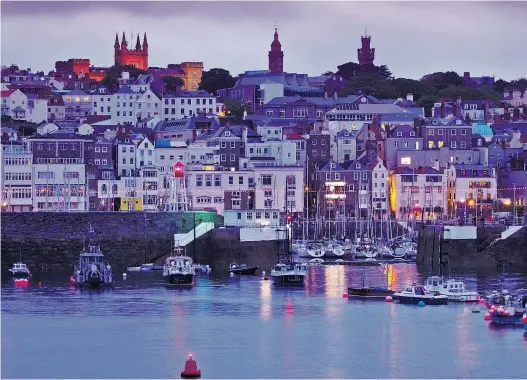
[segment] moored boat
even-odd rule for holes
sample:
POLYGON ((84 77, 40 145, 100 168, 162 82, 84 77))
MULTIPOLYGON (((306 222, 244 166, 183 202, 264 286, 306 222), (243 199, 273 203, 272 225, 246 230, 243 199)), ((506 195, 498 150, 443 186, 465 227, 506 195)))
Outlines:
POLYGON ((307 274, 307 266, 302 263, 286 262, 282 262, 275 265, 271 268, 271 276, 275 285, 303 285, 307 274))
POLYGON ((30 272, 26 265, 22 262, 21 261, 14 263, 12 268, 8 270, 12 273, 14 279, 17 280, 25 280, 29 279, 30 275, 30 272))
POLYGON ((246 265, 248 264, 243 264, 239 265, 235 263, 231 263, 229 267, 229 272, 234 274, 237 275, 255 275, 256 271, 260 268, 257 266, 252 266, 250 267, 246 265))
POLYGON ((369 299, 376 300, 374 299, 384 300, 388 296, 393 296, 395 292, 391 290, 385 288, 379 287, 348 287, 348 298, 355 299, 369 299))
POLYGON ((163 269, 163 276, 168 286, 193 286, 195 283, 196 270, 193 264, 192 258, 182 255, 180 249, 175 249, 175 256, 171 256, 166 259, 163 269))
POLYGON ((403 291, 394 293, 393 297, 393 301, 398 303, 405 304, 413 304, 417 305, 422 301, 426 305, 446 305, 448 302, 448 297, 443 295, 439 295, 429 294, 426 293, 424 287, 420 285, 412 284, 411 286, 407 286, 403 291))
POLYGON ((479 302, 480 298, 479 294, 476 292, 466 290, 465 283, 462 281, 453 279, 449 279, 444 283, 443 287, 439 292, 439 294, 447 296, 449 301, 460 302, 479 302))
POLYGON ((106 264, 104 261, 104 256, 100 248, 98 240, 96 239, 94 230, 90 224, 88 236, 88 242, 87 247, 82 250, 79 256, 79 263, 74 268, 74 274, 70 278, 70 282, 79 286, 88 286, 92 288, 98 288, 104 286, 113 286, 114 282, 112 270, 110 264, 106 264))

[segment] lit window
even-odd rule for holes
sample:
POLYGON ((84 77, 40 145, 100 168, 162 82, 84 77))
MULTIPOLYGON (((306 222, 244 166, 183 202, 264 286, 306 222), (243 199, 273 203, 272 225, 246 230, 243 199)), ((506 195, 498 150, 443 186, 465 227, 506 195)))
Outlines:
POLYGON ((401 165, 411 165, 411 157, 401 157, 401 165))

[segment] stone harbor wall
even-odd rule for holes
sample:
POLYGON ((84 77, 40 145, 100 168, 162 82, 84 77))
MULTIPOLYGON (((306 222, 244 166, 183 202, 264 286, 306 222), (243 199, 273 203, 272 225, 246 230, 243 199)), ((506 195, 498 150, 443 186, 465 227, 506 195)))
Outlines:
MULTIPOLYGON (((100 240, 101 249, 105 255, 105 259, 116 269, 123 270, 127 267, 154 261, 159 264, 163 263, 165 257, 171 253, 174 233, 184 233, 193 229, 195 216, 197 220, 212 222, 218 227, 223 226, 223 218, 215 214, 204 212, 171 213, 115 212, 93 213, 35 213, 1 213, 1 243, 2 271, 8 270, 19 257, 34 271, 55 271, 72 270, 83 247, 84 239, 91 224, 100 240)), ((268 268, 277 262, 278 241, 239 242, 239 228, 217 228, 186 246, 186 253, 195 258, 196 262, 209 265, 213 268, 227 268, 231 261, 268 268)))
POLYGON ((505 267, 505 270, 510 271, 515 269, 522 270, 527 269, 527 227, 523 227, 503 240, 495 240, 506 230, 505 226, 468 227, 424 225, 420 227, 418 247, 417 263, 424 268, 431 268, 434 273, 438 273, 440 260, 452 270, 466 270, 493 269, 505 267), (463 228, 471 232, 463 236, 463 228), (439 257, 441 250, 444 254, 443 258, 439 257))

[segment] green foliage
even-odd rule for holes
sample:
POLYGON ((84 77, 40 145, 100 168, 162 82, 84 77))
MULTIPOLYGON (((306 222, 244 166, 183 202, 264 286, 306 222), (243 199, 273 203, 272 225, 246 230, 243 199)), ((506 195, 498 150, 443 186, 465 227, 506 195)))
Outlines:
POLYGON ((464 82, 462 78, 455 72, 451 71, 445 72, 437 72, 430 74, 426 75, 419 81, 436 89, 438 91, 445 89, 450 86, 463 86, 464 82))
POLYGON ((523 77, 518 79, 517 79, 510 82, 510 85, 513 89, 518 90, 523 94, 527 91, 527 79, 523 77))
POLYGON ((129 72, 131 78, 136 78, 143 73, 147 72, 132 65, 115 65, 108 68, 105 78, 102 81, 103 84, 113 92, 117 91, 119 88, 118 78, 120 78, 122 72, 129 72))
POLYGON ((416 101, 419 106, 424 108, 426 118, 427 117, 431 117, 432 115, 431 111, 433 107, 436 102, 439 102, 440 98, 439 96, 435 95, 425 95, 423 96, 416 101))
POLYGON ((239 99, 229 99, 231 98, 225 100, 225 106, 226 116, 230 116, 243 117, 244 112, 245 108, 239 99))
POLYGON ((236 81, 236 79, 231 76, 229 71, 219 68, 214 68, 203 72, 201 82, 199 88, 200 90, 204 90, 214 95, 216 95, 218 89, 220 89, 233 87, 236 81))
POLYGON ((334 75, 334 72, 330 71, 327 71, 321 74, 323 76, 329 76, 334 75))
POLYGON ((354 62, 347 62, 347 63, 337 66, 338 70, 336 74, 342 76, 344 79, 349 80, 356 76, 360 76, 364 75, 368 76, 373 75, 377 75, 383 78, 391 78, 392 74, 388 68, 384 65, 378 67, 372 64, 370 65, 360 65, 354 62))
POLYGON ((184 82, 182 78, 178 77, 170 76, 167 75, 162 77, 162 81, 164 82, 165 86, 167 92, 172 91, 176 91, 180 88, 184 86, 184 82))

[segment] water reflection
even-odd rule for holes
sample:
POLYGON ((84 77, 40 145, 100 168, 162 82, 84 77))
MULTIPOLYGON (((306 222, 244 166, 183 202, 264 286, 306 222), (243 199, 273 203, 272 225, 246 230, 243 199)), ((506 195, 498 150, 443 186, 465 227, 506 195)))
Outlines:
POLYGON ((293 299, 291 296, 287 296, 286 299, 284 307, 284 316, 286 321, 291 321, 294 315, 294 310, 293 299))
POLYGON ((260 312, 261 318, 264 320, 269 320, 271 315, 272 310, 271 301, 271 297, 272 291, 271 293, 272 282, 268 280, 260 280, 260 297, 261 301, 260 312))
POLYGON ((345 267, 340 265, 336 265, 334 266, 328 266, 324 267, 325 287, 325 295, 328 297, 339 298, 342 296, 342 292, 346 290, 345 271, 345 267))
POLYGON ((458 341, 456 346, 458 354, 461 358, 460 364, 463 369, 460 373, 462 376, 466 376, 474 366, 477 353, 476 348, 470 340, 469 331, 469 325, 473 320, 473 316, 469 307, 464 307, 462 312, 457 321, 458 341))

